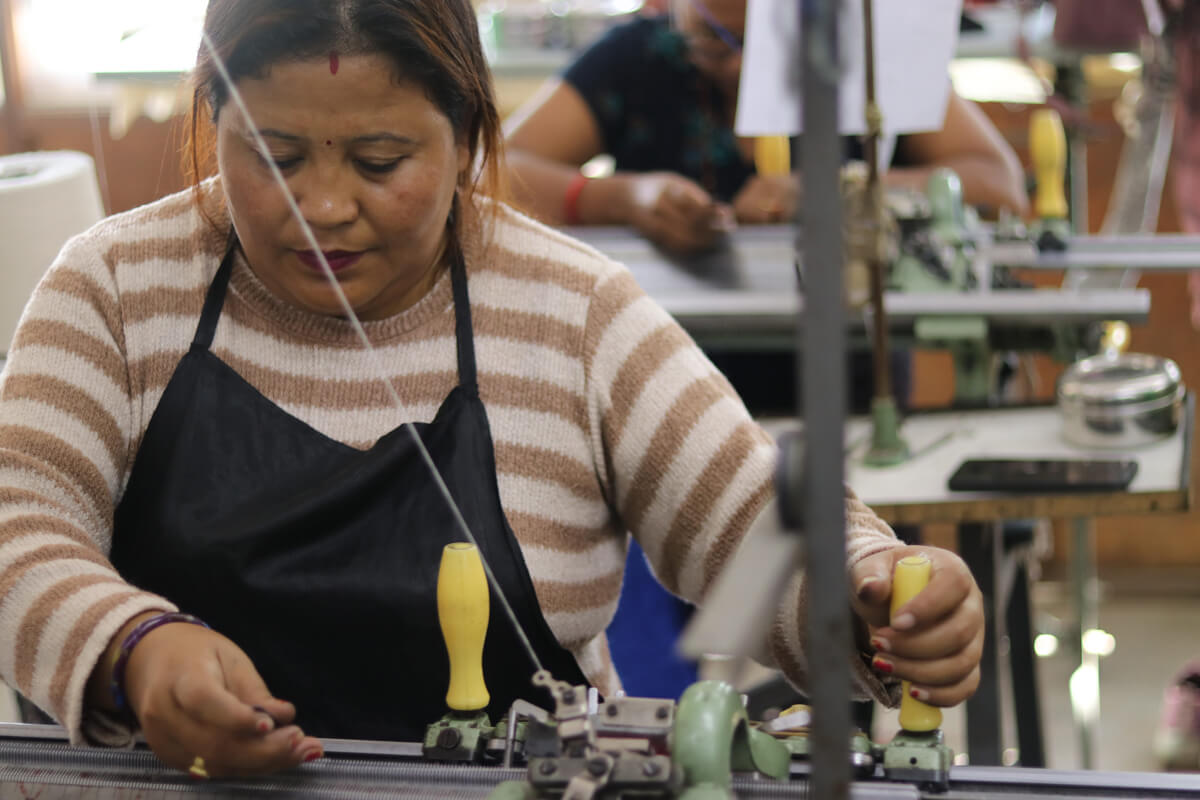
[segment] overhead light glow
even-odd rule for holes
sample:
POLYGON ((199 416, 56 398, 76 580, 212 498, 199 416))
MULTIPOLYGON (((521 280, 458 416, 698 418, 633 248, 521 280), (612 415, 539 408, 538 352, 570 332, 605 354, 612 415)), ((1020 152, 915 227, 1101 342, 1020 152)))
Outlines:
POLYGON ((1083 633, 1081 640, 1083 650, 1087 653, 1103 657, 1110 655, 1115 649, 1115 637, 1102 629, 1089 629, 1083 633))
POLYGON ((1076 719, 1086 723, 1094 722, 1099 719, 1100 705, 1098 667, 1093 663, 1086 663, 1080 665, 1072 674, 1069 680, 1069 694, 1076 719))
POLYGON ((1043 633, 1035 637, 1033 644, 1035 654, 1039 657, 1046 658, 1052 656, 1058 651, 1059 643, 1058 638, 1052 634, 1043 633))
POLYGON ((1109 61, 1110 66, 1114 69, 1122 72, 1133 73, 1139 71, 1142 66, 1142 61, 1135 53, 1115 53, 1110 56, 1109 61))

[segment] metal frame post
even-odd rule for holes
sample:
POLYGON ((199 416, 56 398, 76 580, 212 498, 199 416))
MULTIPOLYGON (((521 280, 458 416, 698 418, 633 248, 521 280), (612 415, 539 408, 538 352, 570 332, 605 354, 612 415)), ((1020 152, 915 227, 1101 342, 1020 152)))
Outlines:
POLYGON ((852 648, 846 557, 843 449, 846 400, 846 340, 842 273, 844 249, 840 183, 840 153, 838 87, 841 68, 838 46, 838 0, 800 0, 800 72, 803 91, 803 140, 801 166, 808 202, 803 210, 803 227, 797 212, 797 250, 804 250, 806 332, 798 332, 797 356, 803 354, 800 414, 805 421, 805 466, 802 490, 807 556, 809 689, 813 704, 812 749, 812 796, 820 800, 842 800, 849 797, 850 778, 849 747, 851 728, 847 660, 852 648))

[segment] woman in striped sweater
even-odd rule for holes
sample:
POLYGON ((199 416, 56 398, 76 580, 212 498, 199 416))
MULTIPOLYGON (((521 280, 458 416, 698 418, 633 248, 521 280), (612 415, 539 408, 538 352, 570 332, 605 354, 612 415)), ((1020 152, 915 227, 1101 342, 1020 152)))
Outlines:
MULTIPOLYGON (((204 29, 220 58, 203 46, 196 71, 194 162, 202 163, 206 112, 214 122, 217 175, 188 192, 109 219, 69 243, 37 289, 23 317, 0 389, 0 587, 0 676, 68 726, 73 741, 124 745, 137 725, 164 762, 203 775, 263 773, 321 756, 320 736, 414 739, 441 710, 447 669, 435 615, 434 582, 441 549, 470 527, 538 660, 558 677, 618 691, 603 632, 616 604, 629 532, 641 542, 665 587, 697 602, 743 540, 776 525, 771 484, 774 446, 695 345, 618 264, 484 196, 479 183, 498 174, 499 122, 469 0, 211 0, 204 29)), ((947 706, 967 697, 977 682, 983 616, 977 588, 959 559, 933 549, 934 580, 893 626, 886 627, 890 568, 902 549, 885 524, 847 492, 849 563, 864 646, 871 630, 874 670, 857 654, 846 659, 862 692, 888 699, 892 677, 910 677, 924 699, 947 706)), ((494 611, 484 657, 494 713, 532 691, 530 657, 509 619, 494 611)), ((803 583, 796 577, 771 626, 762 657, 804 682, 803 583)))

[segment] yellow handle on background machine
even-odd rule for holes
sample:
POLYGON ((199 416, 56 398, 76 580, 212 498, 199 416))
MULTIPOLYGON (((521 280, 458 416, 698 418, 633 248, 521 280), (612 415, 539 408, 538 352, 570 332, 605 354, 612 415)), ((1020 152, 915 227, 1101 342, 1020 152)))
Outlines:
POLYGON ((791 172, 790 159, 790 142, 787 136, 778 135, 774 136, 761 136, 754 139, 754 161, 757 174, 761 176, 780 176, 787 175, 791 172))
POLYGON ((1047 108, 1034 111, 1030 117, 1029 146, 1036 179, 1034 209, 1037 218, 1032 227, 1032 238, 1041 251, 1061 251, 1066 249, 1070 230, 1065 185, 1067 166, 1067 142, 1062 120, 1056 111, 1047 108))
POLYGON ((1036 179, 1035 212, 1039 219, 1066 219, 1068 215, 1068 206, 1065 194, 1065 180, 1067 156, 1067 147, 1064 127, 1059 114, 1051 109, 1037 109, 1030 116, 1029 145, 1036 179))

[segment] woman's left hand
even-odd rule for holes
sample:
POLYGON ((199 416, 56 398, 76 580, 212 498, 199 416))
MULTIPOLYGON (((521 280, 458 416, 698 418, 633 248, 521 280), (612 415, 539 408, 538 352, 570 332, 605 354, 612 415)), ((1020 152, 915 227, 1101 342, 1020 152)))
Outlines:
POLYGON ((872 665, 877 672, 910 681, 916 698, 937 706, 954 706, 974 694, 980 679, 980 661, 985 631, 982 595, 966 564, 954 553, 940 548, 921 546, 906 546, 867 557, 854 566, 850 575, 853 608, 868 628, 872 648, 877 652, 872 665), (928 585, 891 617, 889 611, 893 574, 896 563, 904 557, 923 553, 931 559, 932 567, 928 585))

